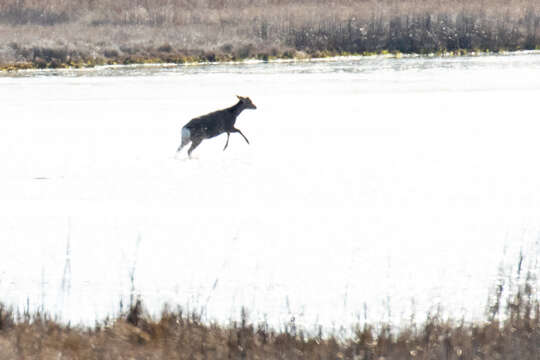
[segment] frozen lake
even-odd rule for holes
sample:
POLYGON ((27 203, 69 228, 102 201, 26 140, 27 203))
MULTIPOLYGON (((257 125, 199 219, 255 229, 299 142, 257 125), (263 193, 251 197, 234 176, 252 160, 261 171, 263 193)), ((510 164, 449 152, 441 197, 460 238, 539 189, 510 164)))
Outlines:
POLYGON ((237 319, 241 306, 247 306, 253 320, 267 319, 271 324, 282 324, 294 316, 298 324, 331 328, 365 320, 398 322, 415 313, 417 318, 440 305, 456 317, 481 318, 489 291, 502 270, 512 277, 520 250, 524 253, 526 268, 538 273, 540 226, 540 113, 540 53, 518 53, 509 55, 448 58, 417 57, 396 59, 377 57, 314 62, 166 67, 104 68, 95 70, 26 72, 0 76, 1 119, 0 124, 0 160, 3 166, 0 182, 0 301, 20 307, 43 308, 67 320, 88 322, 118 312, 120 300, 127 303, 132 292, 141 296, 150 312, 157 313, 165 303, 203 310, 208 319, 237 319), (203 142, 190 162, 185 151, 176 156, 181 127, 192 118, 236 103, 236 94, 250 97, 259 109, 242 113, 236 123, 252 144, 232 133, 228 149, 223 153, 226 135, 203 142))

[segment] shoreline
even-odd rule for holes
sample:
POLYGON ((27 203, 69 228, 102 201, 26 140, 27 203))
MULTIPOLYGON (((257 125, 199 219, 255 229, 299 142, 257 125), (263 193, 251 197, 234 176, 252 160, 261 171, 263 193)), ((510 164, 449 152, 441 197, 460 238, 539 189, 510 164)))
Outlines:
POLYGON ((53 62, 44 67, 39 66, 35 63, 16 63, 4 65, 0 65, 0 74, 35 72, 79 71, 115 69, 144 68, 175 68, 183 66, 232 65, 246 65, 312 62, 330 62, 347 60, 358 61, 368 58, 398 59, 405 58, 447 58, 470 57, 495 56, 540 55, 540 49, 535 50, 496 51, 486 50, 469 50, 446 51, 425 54, 393 52, 385 51, 356 54, 347 53, 331 54, 327 56, 314 56, 304 53, 297 57, 279 57, 267 59, 255 58, 248 58, 233 60, 209 61, 203 57, 199 58, 191 58, 186 61, 172 62, 157 58, 142 59, 138 62, 121 62, 113 60, 104 62, 98 61, 94 63, 69 63, 59 64, 53 62))

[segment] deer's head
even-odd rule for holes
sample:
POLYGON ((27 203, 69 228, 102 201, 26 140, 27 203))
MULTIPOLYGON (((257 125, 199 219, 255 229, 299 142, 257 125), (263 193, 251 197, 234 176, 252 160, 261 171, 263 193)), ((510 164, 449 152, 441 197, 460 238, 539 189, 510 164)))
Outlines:
POLYGON ((239 96, 237 94, 237 97, 240 101, 242 105, 245 109, 256 109, 256 106, 254 105, 249 97, 245 97, 239 96))

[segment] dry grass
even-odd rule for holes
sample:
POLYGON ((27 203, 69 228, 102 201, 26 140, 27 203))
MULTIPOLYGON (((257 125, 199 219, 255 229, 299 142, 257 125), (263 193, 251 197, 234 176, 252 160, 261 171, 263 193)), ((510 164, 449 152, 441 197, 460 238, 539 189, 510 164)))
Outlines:
POLYGON ((279 359, 349 359, 353 360, 386 359, 437 359, 450 360, 503 359, 538 360, 540 353, 540 305, 534 289, 535 281, 530 275, 525 284, 521 286, 506 300, 501 299, 504 283, 496 287, 486 322, 470 324, 433 315, 422 325, 412 323, 398 331, 389 326, 364 324, 357 327, 349 338, 324 337, 314 334, 306 334, 292 323, 285 325, 279 332, 269 328, 267 324, 251 324, 245 311, 239 321, 226 325, 203 323, 197 314, 186 314, 180 309, 173 311, 165 310, 157 320, 144 314, 141 302, 137 301, 127 313, 116 319, 108 320, 91 328, 71 327, 57 322, 42 314, 16 314, 0 306, 0 359, 279 359))
POLYGON ((536 0, 367 0, 362 1, 344 0, 325 1, 317 0, 225 0, 215 1, 169 0, 47 0, 0 0, 0 64, 25 64, 39 67, 82 66, 97 64, 160 61, 176 62, 210 60, 231 60, 255 57, 266 59, 274 57, 290 57, 299 52, 308 56, 322 56, 346 52, 355 53, 394 51, 419 53, 464 50, 502 50, 533 49, 540 46, 540 3, 536 0))

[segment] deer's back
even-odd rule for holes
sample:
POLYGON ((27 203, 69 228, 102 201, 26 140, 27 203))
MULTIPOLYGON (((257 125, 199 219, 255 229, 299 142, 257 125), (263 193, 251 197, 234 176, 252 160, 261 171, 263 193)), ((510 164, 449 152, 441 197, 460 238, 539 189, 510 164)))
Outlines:
POLYGON ((224 123, 223 119, 219 111, 200 116, 193 119, 185 126, 192 131, 192 133, 199 134, 203 135, 208 138, 216 136, 220 134, 224 131, 224 123))
POLYGON ((206 137, 209 138, 213 137, 225 132, 227 125, 232 119, 232 114, 225 110, 220 110, 208 114, 197 117, 193 119, 184 126, 189 129, 195 133, 200 133, 206 137))

